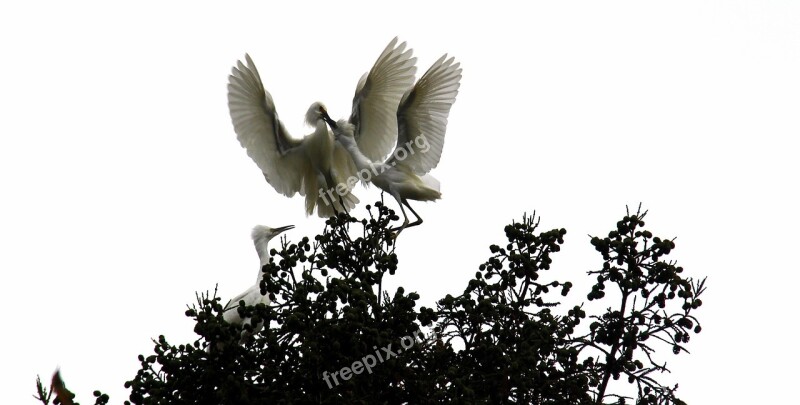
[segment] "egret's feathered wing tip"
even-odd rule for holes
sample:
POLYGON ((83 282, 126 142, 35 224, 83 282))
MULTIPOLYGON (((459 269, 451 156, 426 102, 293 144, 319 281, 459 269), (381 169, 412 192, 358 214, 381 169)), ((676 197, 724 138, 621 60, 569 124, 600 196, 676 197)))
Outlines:
POLYGON ((413 147, 418 153, 413 153, 401 163, 411 168, 418 176, 427 173, 439 164, 445 139, 446 128, 451 107, 454 103, 459 90, 462 71, 458 62, 452 57, 445 54, 438 59, 423 75, 414 86, 406 91, 400 101, 397 112, 398 126, 398 138, 396 147, 413 147))
POLYGON ((279 118, 271 95, 265 90, 258 71, 249 54, 245 54, 244 61, 237 61, 228 78, 228 104, 231 120, 240 145, 246 149, 248 155, 265 175, 268 182, 275 190, 289 198, 297 193, 302 183, 302 167, 311 165, 299 153, 302 142, 291 137, 279 118))
POLYGON ((413 85, 416 71, 416 60, 413 56, 413 51, 403 42, 398 44, 398 38, 393 38, 380 55, 368 73, 359 80, 353 100, 353 107, 349 121, 355 125, 354 136, 361 152, 372 161, 383 160, 390 151, 397 138, 397 123, 396 112, 399 101, 405 91, 413 85))

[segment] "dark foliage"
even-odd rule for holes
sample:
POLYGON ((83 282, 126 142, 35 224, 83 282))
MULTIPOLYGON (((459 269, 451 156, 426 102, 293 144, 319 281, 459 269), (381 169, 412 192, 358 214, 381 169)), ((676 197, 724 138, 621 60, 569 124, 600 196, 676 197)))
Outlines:
MULTIPOLYGON (((663 259, 675 248, 674 240, 659 238, 643 228, 646 212, 628 213, 605 238, 591 237, 591 243, 602 256, 602 267, 588 273, 597 279, 588 296, 588 301, 609 301, 607 311, 588 316, 583 305, 565 309, 557 300, 569 293, 573 283, 555 279, 551 265, 564 240, 564 228, 539 232, 535 215, 505 226, 506 246, 490 245, 491 256, 478 269, 462 294, 441 299, 434 308, 417 307, 418 294, 403 290, 385 291, 382 282, 399 268, 389 224, 398 217, 380 202, 367 207, 369 218, 358 220, 345 214, 328 220, 322 235, 290 244, 284 237, 279 248, 270 250, 274 260, 264 267, 261 288, 273 300, 269 306, 239 307, 240 314, 270 325, 238 345, 242 330, 252 327, 224 323, 221 302, 215 294, 202 294, 186 314, 196 321, 195 331, 200 337, 193 343, 173 345, 160 335, 150 356, 140 355, 141 369, 125 386, 130 389, 129 404, 273 404, 287 403, 350 404, 503 403, 538 404, 684 404, 675 395, 676 386, 665 386, 657 380, 668 369, 655 352, 685 353, 690 333, 702 330, 693 312, 700 306, 704 282, 682 277, 683 269, 663 259)), ((108 403, 108 396, 95 391, 96 404, 108 403)), ((39 387, 40 401, 48 403, 43 387, 39 387)), ((401 238, 414 237, 411 230, 401 238)))

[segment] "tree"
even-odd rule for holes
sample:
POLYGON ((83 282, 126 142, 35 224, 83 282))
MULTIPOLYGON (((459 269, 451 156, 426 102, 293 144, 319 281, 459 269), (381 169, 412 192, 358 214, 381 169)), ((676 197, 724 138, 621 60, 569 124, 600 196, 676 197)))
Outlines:
MULTIPOLYGON (((700 305, 706 281, 682 277, 683 269, 665 258, 676 247, 673 240, 656 237, 644 228, 646 212, 627 213, 605 237, 593 237, 589 240, 602 257, 602 266, 587 273, 597 278, 586 299, 610 304, 605 311, 589 315, 585 304, 564 309, 557 299, 570 293, 573 283, 554 278, 551 257, 560 250, 566 230, 556 229, 540 232, 536 214, 505 226, 506 246, 490 245, 490 256, 479 268, 461 295, 441 298, 435 308, 417 307, 418 294, 401 288, 386 292, 382 282, 398 270, 395 240, 388 224, 400 218, 379 201, 360 220, 345 214, 329 219, 321 235, 290 244, 284 236, 279 249, 271 249, 272 261, 263 267, 262 293, 270 294, 271 305, 239 306, 240 314, 271 326, 237 344, 245 326, 224 323, 221 302, 215 292, 201 294, 185 314, 196 321, 197 341, 174 346, 163 335, 154 341, 154 354, 139 357, 141 368, 125 386, 130 389, 129 404, 214 404, 336 403, 371 404, 432 403, 635 404, 684 404, 676 395, 677 386, 663 385, 658 378, 668 369, 658 355, 667 347, 675 354, 685 353, 690 334, 702 331, 694 313, 700 305)), ((106 404, 109 398, 96 390, 96 404, 106 404)))

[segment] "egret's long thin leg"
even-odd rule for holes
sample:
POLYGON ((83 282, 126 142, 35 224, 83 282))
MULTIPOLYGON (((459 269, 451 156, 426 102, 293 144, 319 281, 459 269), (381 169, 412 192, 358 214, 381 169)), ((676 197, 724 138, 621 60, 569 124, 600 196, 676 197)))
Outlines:
POLYGON ((339 211, 336 206, 336 201, 332 200, 331 200, 329 205, 330 205, 332 209, 334 214, 333 217, 338 217, 339 211))
POLYGON ((339 196, 339 199, 343 212, 348 213, 348 210, 347 205, 346 205, 342 196, 339 196))
POLYGON ((408 228, 422 224, 423 222, 422 218, 420 217, 418 213, 416 213, 407 201, 406 199, 403 199, 403 204, 404 204, 410 209, 412 213, 416 216, 417 220, 407 225, 406 228, 408 228))
MULTIPOLYGON (((337 192, 338 199, 341 207, 342 212, 348 214, 349 216, 349 211, 348 207, 345 202, 344 198, 345 197, 340 194, 337 192)), ((348 189, 347 194, 351 195, 352 189, 348 189)))
MULTIPOLYGON (((339 205, 340 203, 341 212, 346 213, 347 211, 346 207, 343 200, 343 197, 337 193, 338 199, 339 205)), ((335 201, 332 205, 335 213, 338 215, 340 211, 336 208, 335 201)))
POLYGON ((395 198, 399 204, 402 213, 404 217, 404 222, 402 226, 398 228, 393 228, 389 230, 393 232, 397 230, 397 234, 395 237, 401 233, 404 228, 406 228, 409 223, 409 220, 402 203, 403 200, 395 196, 395 198))
POLYGON ((409 222, 408 217, 403 207, 403 205, 401 202, 400 206, 402 214, 403 212, 404 218, 404 222, 402 226, 397 230, 397 235, 399 236, 400 233, 408 226, 409 222))

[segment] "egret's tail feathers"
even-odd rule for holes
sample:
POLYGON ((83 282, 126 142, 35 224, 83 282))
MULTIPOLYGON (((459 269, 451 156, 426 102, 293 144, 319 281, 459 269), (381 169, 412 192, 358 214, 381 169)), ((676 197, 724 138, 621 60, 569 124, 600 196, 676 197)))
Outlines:
MULTIPOLYGON (((335 215, 334 205, 335 203, 338 209, 338 201, 332 201, 329 195, 324 197, 318 197, 317 204, 317 212, 318 216, 324 218, 328 218, 335 215)), ((336 193, 333 193, 333 197, 336 198, 336 193)))
POLYGON ((360 201, 354 194, 350 193, 348 193, 344 198, 345 207, 344 207, 347 212, 351 210, 356 207, 356 206, 360 201))
POLYGON ((309 216, 313 214, 315 210, 319 211, 319 207, 318 209, 317 204, 318 197, 315 197, 312 193, 308 193, 305 198, 306 211, 306 215, 309 216))
POLYGON ((336 215, 336 212, 340 212, 344 211, 348 212, 352 210, 360 201, 353 193, 349 192, 342 197, 335 191, 330 193, 326 193, 325 196, 320 196, 317 201, 317 212, 320 217, 327 218, 336 215), (344 204, 343 208, 339 198, 341 198, 344 204))
MULTIPOLYGON (((319 176, 318 181, 320 187, 315 196, 315 201, 317 208, 317 213, 320 217, 327 218, 333 216, 338 212, 348 212, 355 207, 360 200, 352 193, 354 185, 346 175, 339 173, 348 173, 350 169, 355 170, 355 168, 348 168, 346 162, 352 162, 349 158, 341 159, 340 165, 335 165, 334 170, 330 172, 328 176, 319 176)), ((347 152, 339 149, 336 153, 340 152, 346 154, 347 152)))
POLYGON ((441 192, 440 185, 440 183, 436 178, 429 174, 426 174, 420 177, 424 184, 428 187, 438 192, 441 192))
POLYGON ((317 206, 318 194, 318 190, 320 186, 325 184, 322 176, 317 174, 309 164, 303 178, 303 183, 300 192, 305 198, 306 215, 309 216, 313 214, 317 206))
POLYGON ((318 216, 324 218, 328 218, 335 215, 336 212, 349 211, 357 205, 360 201, 351 191, 353 187, 349 187, 344 195, 339 195, 338 184, 348 185, 348 181, 337 181, 338 176, 334 174, 328 182, 323 174, 317 175, 310 171, 305 177, 303 185, 301 189, 301 195, 305 195, 306 215, 310 216, 316 211, 318 216), (332 188, 326 185, 330 182, 335 183, 332 188), (338 199, 342 199, 344 203, 344 208, 338 199))
POLYGON ((434 201, 441 198, 440 185, 439 181, 429 174, 419 177, 418 186, 411 189, 405 196, 408 199, 420 201, 434 201))

